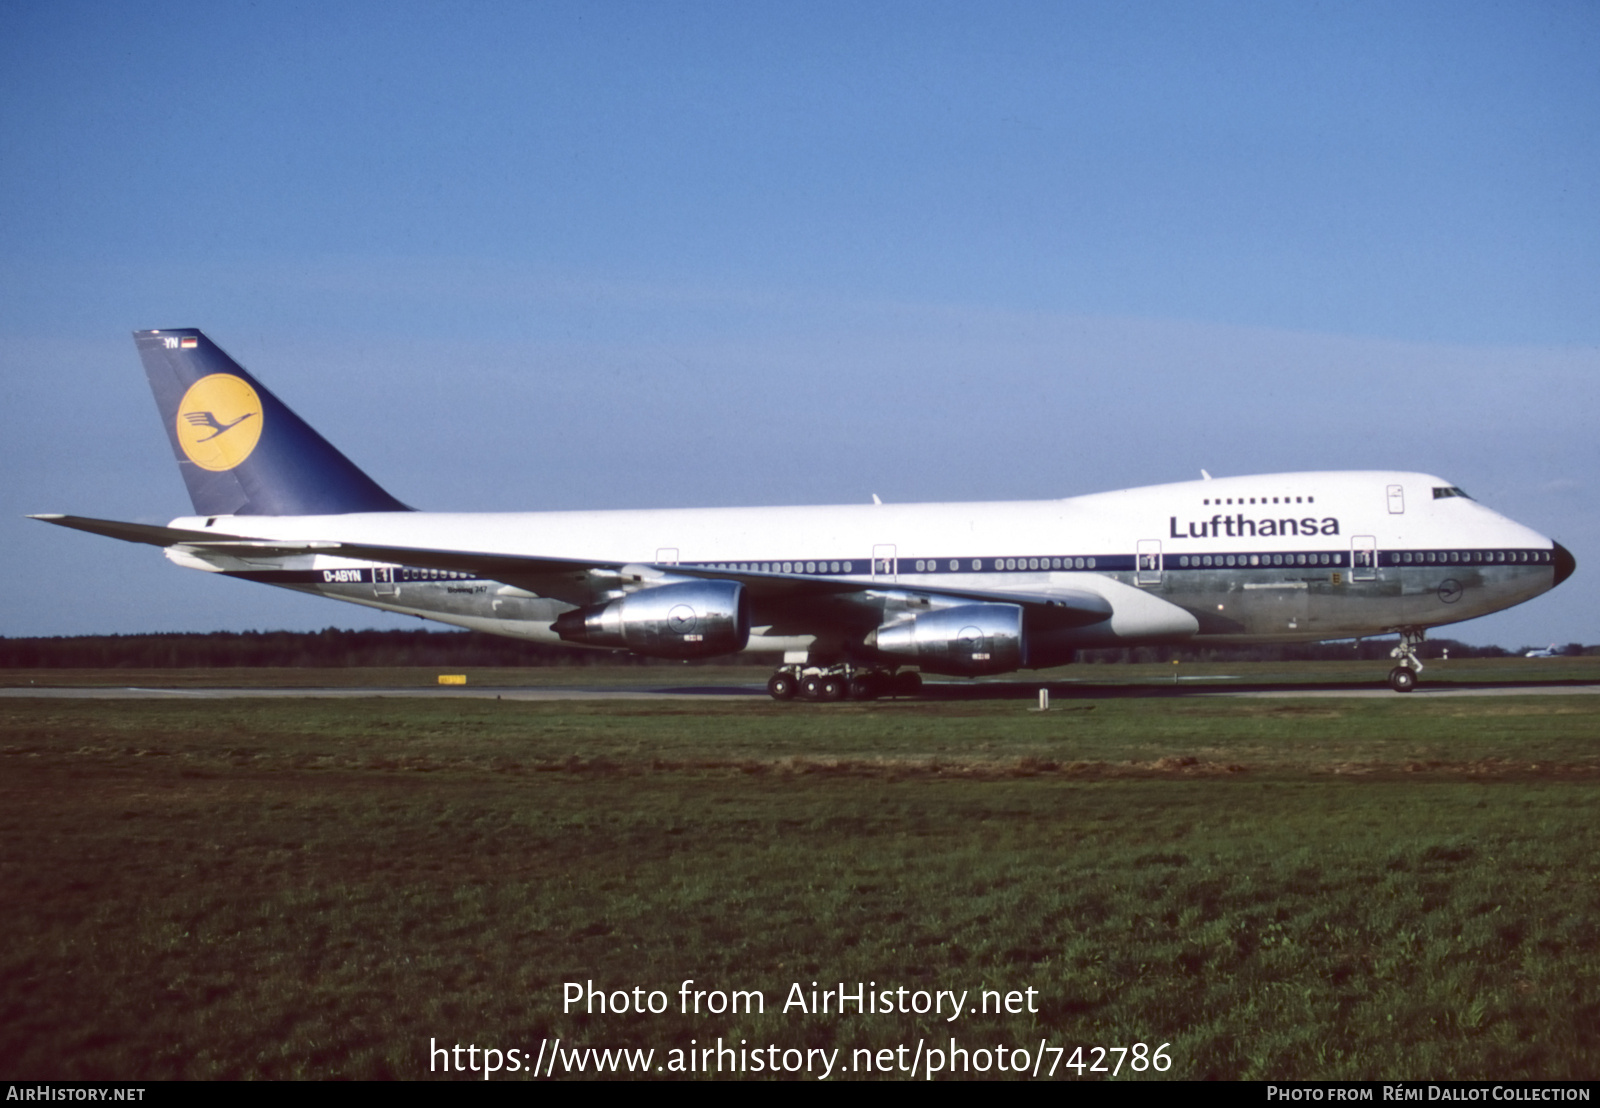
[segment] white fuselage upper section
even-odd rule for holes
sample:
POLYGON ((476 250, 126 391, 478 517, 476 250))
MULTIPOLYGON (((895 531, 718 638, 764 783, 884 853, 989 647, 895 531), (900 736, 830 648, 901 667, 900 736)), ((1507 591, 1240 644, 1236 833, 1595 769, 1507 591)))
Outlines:
POLYGON ((1461 495, 1434 498, 1448 483, 1425 474, 1397 472, 1315 472, 1198 481, 1045 501, 1037 501, 516 513, 393 512, 327 516, 184 517, 171 527, 278 540, 324 540, 625 563, 756 563, 824 561, 868 562, 888 548, 903 563, 908 559, 983 559, 1050 556, 1101 557, 1133 554, 1142 542, 1156 542, 1164 555, 1350 548, 1352 536, 1372 536, 1378 549, 1490 547, 1549 548, 1552 540, 1461 495))

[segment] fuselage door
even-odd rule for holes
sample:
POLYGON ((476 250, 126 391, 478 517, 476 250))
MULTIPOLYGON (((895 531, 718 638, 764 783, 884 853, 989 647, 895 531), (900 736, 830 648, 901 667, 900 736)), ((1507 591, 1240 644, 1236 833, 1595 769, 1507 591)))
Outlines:
POLYGON ((372 571, 375 598, 390 599, 398 597, 399 589, 396 579, 396 566, 376 566, 372 571))
POLYGON ((1387 491, 1388 514, 1404 514, 1404 504, 1403 485, 1388 485, 1387 491))
POLYGON ((1351 580, 1356 581, 1369 581, 1376 579, 1377 557, 1375 536, 1367 535, 1352 536, 1352 567, 1351 580))
POLYGON ((1141 586, 1160 585, 1162 578, 1162 556, 1160 539, 1138 540, 1136 560, 1136 584, 1141 586))
POLYGON ((897 578, 897 544, 878 544, 873 547, 872 576, 875 581, 880 580, 894 582, 897 578))
POLYGON ((680 549, 673 547, 657 548, 655 559, 655 565, 677 565, 680 559, 680 549))

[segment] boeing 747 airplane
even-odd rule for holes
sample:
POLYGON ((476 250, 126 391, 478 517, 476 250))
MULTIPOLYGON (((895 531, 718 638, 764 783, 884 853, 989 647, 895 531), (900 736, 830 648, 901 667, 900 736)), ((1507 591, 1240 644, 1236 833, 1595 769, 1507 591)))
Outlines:
POLYGON ((463 514, 414 511, 387 493, 198 330, 136 331, 135 340, 196 514, 163 527, 59 515, 33 518, 159 548, 176 564, 502 635, 684 660, 742 652, 783 652, 784 662, 767 683, 772 697, 828 700, 916 691, 921 673, 976 676, 1061 665, 1081 649, 1142 644, 1232 644, 1310 641, 1397 633, 1390 687, 1410 692, 1423 668, 1417 650, 1427 630, 1507 608, 1544 593, 1572 575, 1576 561, 1562 545, 1479 504, 1448 480, 1413 472, 1311 472, 1211 479, 1047 501, 677 510, 463 514))

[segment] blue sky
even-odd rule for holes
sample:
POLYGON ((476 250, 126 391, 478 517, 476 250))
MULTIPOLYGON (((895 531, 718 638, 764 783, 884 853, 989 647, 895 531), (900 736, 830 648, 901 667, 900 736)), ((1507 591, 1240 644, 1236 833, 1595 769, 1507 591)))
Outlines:
POLYGON ((425 508, 514 509, 1051 497, 1220 474, 1343 467, 1434 471, 1575 551, 1580 572, 1549 597, 1454 632, 1472 642, 1600 641, 1596 435, 1600 325, 1600 9, 1592 3, 905 4, 0 4, 0 535, 0 635, 415 624, 171 568, 158 553, 22 521, 25 512, 59 511, 162 522, 189 509, 128 336, 135 327, 201 326, 402 499, 425 508))

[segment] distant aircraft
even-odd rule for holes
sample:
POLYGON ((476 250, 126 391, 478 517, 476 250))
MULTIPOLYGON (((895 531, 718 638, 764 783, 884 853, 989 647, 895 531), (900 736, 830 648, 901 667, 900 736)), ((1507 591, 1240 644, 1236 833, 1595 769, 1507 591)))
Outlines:
POLYGON ((1533 649, 1526 652, 1524 657, 1529 658, 1552 658, 1560 656, 1555 644, 1553 642, 1550 646, 1544 649, 1533 649))
POLYGON ((1416 652, 1428 629, 1501 610, 1544 593, 1572 575, 1576 560, 1563 546, 1484 507, 1443 479, 1409 472, 1316 472, 1210 479, 1050 501, 581 512, 458 514, 413 511, 386 492, 196 329, 136 331, 135 340, 196 513, 164 527, 55 515, 33 518, 159 548, 177 564, 512 637, 688 659, 752 651, 784 653, 767 686, 772 697, 828 700, 915 692, 922 673, 976 676, 1066 664, 1079 649, 1146 644, 1234 644, 1310 641, 1398 633, 1390 687, 1410 692, 1423 666, 1416 652))

